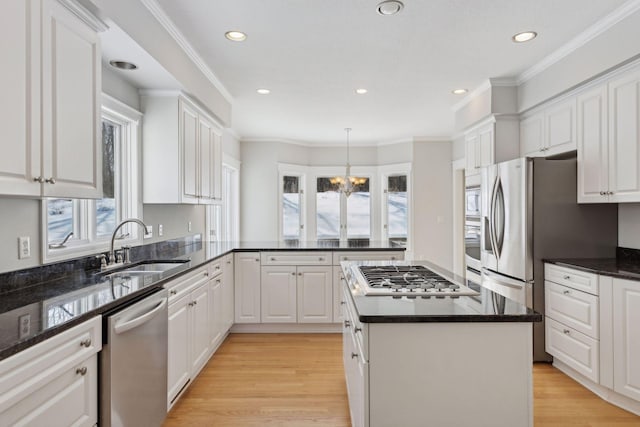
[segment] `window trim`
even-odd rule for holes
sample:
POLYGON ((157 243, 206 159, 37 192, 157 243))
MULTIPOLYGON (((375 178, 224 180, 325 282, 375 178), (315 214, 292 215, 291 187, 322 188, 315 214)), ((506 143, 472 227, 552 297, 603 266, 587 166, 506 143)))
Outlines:
MULTIPOLYGON (((141 169, 138 164, 141 156, 141 121, 144 114, 106 94, 102 94, 101 119, 105 118, 121 126, 121 136, 120 147, 116 148, 116 154, 120 163, 120 168, 124 169, 116 183, 115 197, 120 199, 120 203, 116 203, 116 224, 123 218, 136 217, 142 217, 141 186, 141 169)), ((47 215, 48 198, 41 201, 41 231, 42 263, 56 262, 80 256, 84 256, 108 250, 110 246, 110 236, 95 237, 95 200, 83 199, 74 199, 74 208, 79 211, 78 218, 75 218, 74 231, 80 226, 82 240, 69 241, 67 248, 55 249, 49 249, 47 215)), ((130 238, 119 240, 120 244, 141 244, 143 239, 139 229, 128 224, 122 227, 122 233, 130 233, 130 238)))
POLYGON ((379 166, 379 172, 381 187, 380 234, 382 240, 385 241, 389 239, 388 227, 387 229, 384 224, 388 222, 388 193, 387 180, 389 176, 407 175, 407 206, 408 210, 407 215, 407 240, 406 244, 407 250, 410 250, 412 243, 411 238, 412 234, 413 214, 412 180, 411 163, 404 163, 402 164, 379 166))
POLYGON ((302 192, 300 200, 300 224, 301 228, 300 237, 301 242, 307 241, 307 237, 309 232, 309 228, 307 225, 306 195, 308 194, 307 187, 307 176, 309 167, 291 164, 279 163, 278 166, 278 195, 277 204, 278 210, 277 221, 277 228, 278 238, 280 241, 284 241, 283 212, 282 203, 284 195, 283 192, 283 180, 284 176, 295 176, 299 177, 300 181, 299 187, 302 192))

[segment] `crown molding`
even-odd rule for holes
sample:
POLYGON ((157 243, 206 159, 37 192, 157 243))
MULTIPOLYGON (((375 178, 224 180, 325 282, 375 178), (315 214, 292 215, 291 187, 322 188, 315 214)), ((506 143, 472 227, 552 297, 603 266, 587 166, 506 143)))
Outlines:
POLYGON ((147 8, 156 19, 178 44, 180 47, 196 66, 223 96, 229 103, 233 103, 233 98, 232 96, 213 72, 206 64, 202 58, 191 45, 169 17, 157 2, 156 0, 140 0, 143 5, 147 8))
POLYGON ((85 7, 79 3, 75 0, 58 0, 59 3, 81 20, 86 24, 92 29, 97 32, 104 32, 109 28, 107 24, 91 12, 85 7))
MULTIPOLYGON (((242 139, 241 142, 254 143, 281 143, 295 145, 310 148, 345 148, 347 143, 313 142, 299 141, 277 138, 249 138, 247 139, 242 139)), ((360 148, 388 146, 405 143, 411 143, 416 141, 421 142, 446 142, 450 141, 450 137, 418 137, 370 143, 355 143, 350 140, 350 146, 360 148)))
POLYGON ((517 83, 517 78, 513 77, 505 77, 501 78, 490 78, 489 81, 491 87, 512 87, 517 86, 518 82, 517 83))
POLYGON ((621 6, 601 19, 558 49, 522 73, 517 78, 517 84, 520 85, 528 81, 548 68, 609 29, 630 15, 640 10, 640 0, 629 0, 621 6))
POLYGON ((234 129, 229 127, 230 128, 225 128, 225 131, 239 142, 243 139, 242 138, 234 129))

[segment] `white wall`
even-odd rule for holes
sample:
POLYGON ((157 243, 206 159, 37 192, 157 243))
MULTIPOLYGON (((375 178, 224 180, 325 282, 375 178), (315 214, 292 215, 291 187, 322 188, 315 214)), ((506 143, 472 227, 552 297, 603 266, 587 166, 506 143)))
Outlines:
POLYGON ((454 138, 451 145, 452 149, 452 160, 464 159, 466 155, 465 139, 464 135, 457 136, 459 137, 454 138))
POLYGON ((0 198, 0 215, 2 218, 2 223, 0 227, 0 272, 4 272, 9 271, 33 267, 40 264, 40 253, 41 249, 40 238, 40 201, 35 200, 0 198), (21 235, 30 237, 31 243, 31 257, 27 259, 18 260, 18 239, 21 235))
POLYGON ((640 24, 640 10, 636 12, 574 51, 570 54, 519 86, 518 91, 518 111, 522 112, 550 98, 568 90, 610 69, 639 55, 638 41, 640 24))
POLYGON ((139 111, 140 111, 140 99, 137 88, 136 88, 128 82, 124 80, 119 76, 108 66, 102 66, 102 86, 103 92, 108 94, 125 104, 139 111))
POLYGON ((413 148, 412 186, 413 190, 413 236, 414 258, 419 259, 426 259, 450 270, 452 269, 453 236, 452 211, 453 200, 451 155, 452 149, 450 142, 423 142, 415 141, 413 148))
POLYGON ((184 236, 200 233, 204 239, 205 233, 205 206, 199 205, 153 205, 145 204, 143 210, 143 221, 148 225, 153 225, 153 238, 144 240, 145 244, 151 243, 184 236), (158 236, 158 225, 163 224, 163 236, 158 236), (192 226, 191 232, 187 227, 190 221, 192 226))

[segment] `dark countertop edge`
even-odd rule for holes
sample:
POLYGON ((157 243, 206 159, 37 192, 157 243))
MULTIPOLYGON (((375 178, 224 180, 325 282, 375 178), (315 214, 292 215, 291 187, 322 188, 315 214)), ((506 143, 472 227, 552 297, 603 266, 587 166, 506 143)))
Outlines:
POLYGON ((321 252, 342 252, 346 251, 357 252, 361 251, 372 252, 406 251, 406 248, 393 247, 387 248, 371 248, 367 247, 349 248, 327 247, 329 248, 297 248, 235 248, 228 251, 231 252, 294 252, 298 251, 321 252))
MULTIPOLYGON (((131 301, 152 293, 163 286, 167 281, 175 279, 227 255, 237 252, 288 251, 405 251, 407 248, 365 248, 362 247, 358 248, 280 248, 276 249, 270 248, 266 249, 256 248, 229 248, 200 262, 196 263, 173 272, 169 275, 161 278, 149 286, 127 295, 117 300, 58 325, 7 348, 0 350, 0 361, 16 354, 50 338, 74 327, 96 316, 104 314, 130 302, 131 301)), ((190 258, 188 254, 173 258, 176 259, 185 259, 190 258)))
MULTIPOLYGON (((543 262, 560 266, 574 269, 600 275, 618 278, 640 281, 640 273, 636 274, 629 272, 622 273, 604 270, 593 267, 589 267, 580 264, 580 262, 591 261, 596 261, 596 259, 543 259, 543 262)), ((600 259, 600 261, 605 261, 615 264, 617 260, 614 258, 600 259)))
POLYGON ((504 322, 514 323, 518 322, 525 323, 542 322, 542 314, 534 313, 536 314, 510 315, 495 315, 487 314, 467 315, 463 314, 457 315, 380 315, 373 316, 369 315, 358 315, 361 322, 370 324, 377 323, 506 323, 504 322))

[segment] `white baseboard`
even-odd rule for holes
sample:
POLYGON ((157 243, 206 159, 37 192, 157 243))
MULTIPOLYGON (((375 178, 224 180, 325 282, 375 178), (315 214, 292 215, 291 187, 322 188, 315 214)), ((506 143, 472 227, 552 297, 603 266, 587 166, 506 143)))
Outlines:
POLYGON ((312 323, 308 324, 288 323, 274 323, 252 324, 237 324, 237 323, 232 326, 230 333, 342 333, 342 324, 338 323, 312 323))
POLYGON ((592 381, 576 371, 564 363, 554 358, 553 366, 561 371, 597 395, 604 400, 634 414, 640 416, 640 402, 636 401, 592 381))

